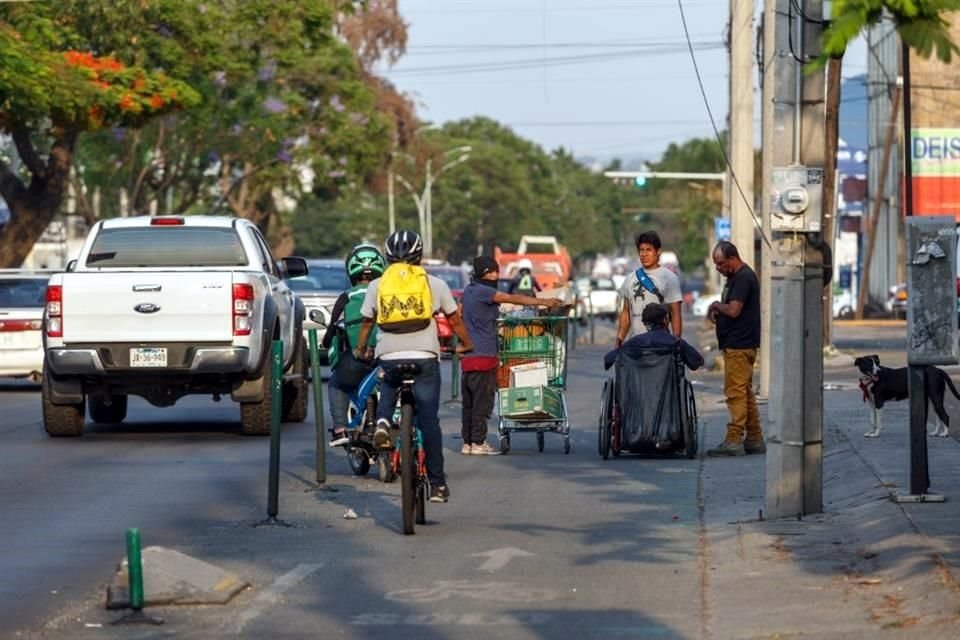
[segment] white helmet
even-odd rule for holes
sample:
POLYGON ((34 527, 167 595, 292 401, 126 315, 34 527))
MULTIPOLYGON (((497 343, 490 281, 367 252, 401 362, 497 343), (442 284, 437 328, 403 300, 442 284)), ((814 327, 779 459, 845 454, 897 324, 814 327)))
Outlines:
POLYGON ((518 271, 528 270, 532 272, 533 268, 533 264, 532 261, 526 258, 524 258, 518 261, 517 266, 518 271))

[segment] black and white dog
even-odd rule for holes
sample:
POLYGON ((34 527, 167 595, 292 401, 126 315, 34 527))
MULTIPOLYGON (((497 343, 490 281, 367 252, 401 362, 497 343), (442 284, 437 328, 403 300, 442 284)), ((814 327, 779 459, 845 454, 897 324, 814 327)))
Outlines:
MULTIPOLYGON (((870 406, 872 431, 865 433, 865 437, 878 437, 882 427, 880 410, 887 401, 899 401, 908 398, 908 367, 894 369, 881 366, 877 354, 855 358, 855 364, 860 373, 859 379, 864 401, 870 406)), ((955 397, 960 399, 960 395, 950 377, 942 370, 934 366, 924 366, 924 375, 926 391, 935 412, 935 428, 928 435, 938 437, 949 437, 949 417, 944 407, 944 395, 947 384, 955 397)))

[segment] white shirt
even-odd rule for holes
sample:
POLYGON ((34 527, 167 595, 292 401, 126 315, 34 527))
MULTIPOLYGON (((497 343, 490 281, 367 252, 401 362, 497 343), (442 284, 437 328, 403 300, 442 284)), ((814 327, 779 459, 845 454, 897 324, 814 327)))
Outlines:
MULTIPOLYGON (((638 285, 639 281, 635 271, 629 274, 624 281, 619 291, 620 298, 627 301, 630 305, 631 323, 631 335, 638 335, 646 332, 646 328, 643 324, 641 318, 644 307, 648 304, 660 302, 655 294, 638 285)), ((663 297, 663 304, 667 305, 682 301, 682 293, 679 278, 675 273, 661 266, 656 268, 645 270, 647 275, 663 297)))

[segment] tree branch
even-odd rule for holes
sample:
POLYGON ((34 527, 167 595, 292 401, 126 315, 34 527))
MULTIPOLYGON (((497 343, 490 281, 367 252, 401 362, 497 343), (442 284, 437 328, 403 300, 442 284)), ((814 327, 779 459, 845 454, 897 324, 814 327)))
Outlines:
POLYGON ((27 168, 35 177, 43 179, 47 177, 47 168, 34 147, 28 130, 21 126, 17 126, 12 130, 12 135, 19 157, 27 168))

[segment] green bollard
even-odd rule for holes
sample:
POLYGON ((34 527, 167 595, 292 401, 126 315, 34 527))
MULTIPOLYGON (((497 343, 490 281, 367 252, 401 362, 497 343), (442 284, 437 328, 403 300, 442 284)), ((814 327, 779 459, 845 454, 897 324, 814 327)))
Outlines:
POLYGON ((271 411, 271 431, 269 477, 268 498, 268 521, 276 521, 278 508, 281 420, 282 399, 283 349, 283 343, 275 339, 272 350, 272 371, 271 382, 272 388, 271 411))
POLYGON ((317 333, 317 329, 309 329, 308 334, 314 402, 316 438, 316 480, 319 485, 326 482, 326 467, 325 463, 326 451, 325 417, 324 413, 323 388, 319 362, 319 349, 317 333))
POLYGON ((126 542, 128 563, 129 593, 130 608, 137 612, 143 610, 144 598, 140 532, 135 528, 128 528, 126 532, 126 542))
POLYGON ((112 622, 113 625, 160 625, 164 623, 163 619, 147 616, 143 611, 145 599, 142 562, 140 532, 135 528, 127 528, 126 533, 127 567, 128 575, 128 599, 132 612, 123 617, 112 622))
POLYGON ((456 350, 459 342, 458 337, 455 333, 451 342, 453 351, 451 359, 451 401, 455 401, 459 398, 460 384, 460 357, 456 350))

